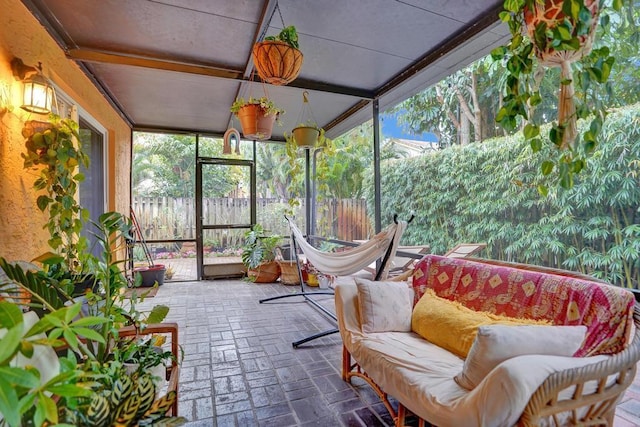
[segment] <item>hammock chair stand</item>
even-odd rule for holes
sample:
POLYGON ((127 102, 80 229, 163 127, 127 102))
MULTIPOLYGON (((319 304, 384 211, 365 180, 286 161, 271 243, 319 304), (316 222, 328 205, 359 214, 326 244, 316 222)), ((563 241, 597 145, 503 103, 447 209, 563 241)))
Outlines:
MULTIPOLYGON (((259 300, 260 304, 285 298, 302 296, 306 302, 310 303, 324 314, 335 323, 337 323, 337 318, 335 314, 310 297, 316 295, 334 295, 334 291, 321 291, 305 292, 303 277, 298 256, 298 246, 296 243, 296 238, 292 228, 291 233, 292 251, 294 255, 300 281, 300 292, 284 295, 280 295, 259 300)), ((374 280, 380 280, 387 264, 391 260, 394 247, 395 233, 399 232, 397 228, 386 250, 375 276, 374 280)), ((304 338, 292 343, 293 348, 297 348, 301 345, 310 341, 339 332, 338 328, 332 328, 304 338)), ((397 213, 393 220, 396 225, 398 224, 397 213)), ((414 218, 413 214, 406 224, 411 222, 414 218)), ((290 219, 285 216, 286 219, 291 223, 290 219)))

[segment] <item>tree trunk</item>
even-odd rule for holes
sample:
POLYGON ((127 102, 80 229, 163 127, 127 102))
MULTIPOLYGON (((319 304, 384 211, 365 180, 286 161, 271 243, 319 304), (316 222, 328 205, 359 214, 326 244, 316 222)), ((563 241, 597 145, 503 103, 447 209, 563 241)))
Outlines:
POLYGON ((459 132, 460 138, 460 144, 464 146, 470 143, 470 124, 471 124, 467 116, 468 115, 462 114, 461 117, 461 124, 459 132))

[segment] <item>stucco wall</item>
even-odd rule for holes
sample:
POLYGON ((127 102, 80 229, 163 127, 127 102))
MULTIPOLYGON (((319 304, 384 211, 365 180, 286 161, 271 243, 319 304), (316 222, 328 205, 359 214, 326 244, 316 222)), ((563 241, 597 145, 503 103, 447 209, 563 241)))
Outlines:
POLYGON ((0 99, 0 255, 10 260, 29 260, 49 250, 47 243, 48 233, 42 228, 47 218, 36 207, 37 194, 32 188, 36 173, 23 169, 21 154, 24 150, 24 139, 21 133, 25 120, 33 119, 46 120, 46 116, 27 113, 19 108, 21 85, 12 75, 10 63, 14 57, 20 57, 27 66, 42 63, 44 74, 107 129, 108 159, 108 210, 116 210, 128 214, 130 195, 130 163, 131 129, 112 107, 73 61, 68 60, 59 46, 19 0, 0 0, 0 91, 8 93, 10 98, 8 109, 0 99))

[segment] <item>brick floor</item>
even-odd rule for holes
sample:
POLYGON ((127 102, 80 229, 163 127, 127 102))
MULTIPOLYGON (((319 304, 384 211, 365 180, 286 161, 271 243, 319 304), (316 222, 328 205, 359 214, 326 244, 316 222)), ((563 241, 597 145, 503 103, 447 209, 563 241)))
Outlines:
MULTIPOLYGON (((163 303, 171 307, 167 320, 177 322, 180 327, 180 342, 184 352, 180 381, 179 414, 189 419, 188 426, 388 426, 393 424, 389 414, 368 385, 356 378, 353 386, 341 381, 341 343, 339 335, 335 334, 312 341, 296 349, 291 346, 292 342, 334 326, 326 317, 300 297, 259 304, 259 299, 280 294, 297 292, 298 287, 275 284, 260 285, 237 280, 218 280, 197 282, 165 283, 155 297, 143 302, 141 308, 163 303)), ((617 407, 616 427, 640 426, 640 374, 617 407)), ((318 295, 315 299, 328 307, 333 307, 333 296, 318 295)))

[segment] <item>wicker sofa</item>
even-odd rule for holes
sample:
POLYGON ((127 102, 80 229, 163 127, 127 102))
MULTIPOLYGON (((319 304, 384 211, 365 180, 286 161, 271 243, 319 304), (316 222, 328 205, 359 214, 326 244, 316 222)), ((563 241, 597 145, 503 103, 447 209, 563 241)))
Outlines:
MULTIPOLYGON (((584 276, 561 271, 475 259, 452 259, 428 254, 416 265, 411 281, 394 291, 396 295, 408 288, 410 303, 398 302, 386 295, 371 303, 371 291, 380 292, 386 284, 392 289, 391 282, 377 283, 359 279, 357 284, 349 280, 340 280, 334 288, 339 329, 343 340, 343 379, 349 382, 357 376, 370 384, 385 404, 398 426, 405 426, 405 417, 412 413, 421 421, 440 426, 583 425, 612 425, 616 406, 624 391, 633 381, 640 356, 640 311, 631 293, 584 276), (470 390, 460 385, 458 379, 469 361, 409 330, 397 330, 383 322, 372 325, 371 319, 389 316, 414 316, 424 293, 445 300, 452 301, 474 311, 501 314, 514 318, 542 321, 547 325, 579 326, 582 334, 575 349, 563 349, 564 343, 542 351, 508 358, 493 368, 470 390)), ((480 338, 476 337, 467 359, 469 359, 480 338)), ((533 329, 536 333, 548 329, 533 329)))

